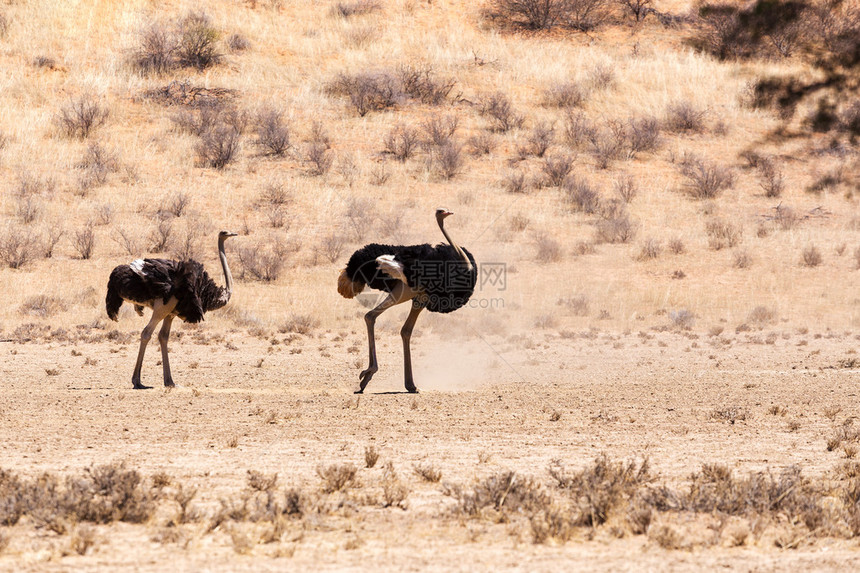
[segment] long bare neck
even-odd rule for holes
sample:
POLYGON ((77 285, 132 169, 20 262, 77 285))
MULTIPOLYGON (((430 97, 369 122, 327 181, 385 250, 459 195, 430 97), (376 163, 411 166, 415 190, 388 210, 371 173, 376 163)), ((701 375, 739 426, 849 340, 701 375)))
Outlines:
POLYGON ((466 255, 462 249, 453 241, 448 233, 444 227, 444 219, 439 218, 438 222, 441 232, 452 247, 467 266, 467 270, 471 271, 473 267, 470 259, 466 255))
POLYGON ((225 237, 219 237, 218 245, 219 255, 225 277, 226 286, 225 287, 226 297, 228 301, 232 293, 233 283, 232 275, 229 268, 225 252, 225 237))

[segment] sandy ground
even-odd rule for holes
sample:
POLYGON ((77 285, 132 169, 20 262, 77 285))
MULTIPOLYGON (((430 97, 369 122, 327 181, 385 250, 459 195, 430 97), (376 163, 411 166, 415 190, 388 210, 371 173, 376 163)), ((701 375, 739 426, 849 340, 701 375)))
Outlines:
MULTIPOLYGON (((318 465, 353 462, 365 487, 373 488, 390 460, 410 492, 404 508, 346 507, 292 524, 280 543, 256 544, 244 555, 237 552, 225 527, 207 534, 205 520, 186 526, 182 544, 157 541, 166 520, 161 514, 144 525, 118 524, 97 526, 96 544, 85 556, 67 553, 68 539, 23 522, 5 530, 12 540, 0 557, 0 568, 39 570, 271 570, 295 567, 306 569, 485 570, 679 570, 727 568, 746 570, 856 570, 860 562, 857 540, 812 539, 791 551, 760 541, 738 549, 713 546, 667 551, 644 535, 612 535, 604 529, 582 532, 564 544, 533 545, 527 523, 456 518, 441 485, 422 481, 411 468, 426 463, 442 471, 442 482, 466 484, 506 468, 545 480, 550 462, 557 459, 580 469, 602 453, 623 461, 647 456, 662 483, 678 483, 707 463, 722 462, 740 473, 799 465, 808 477, 827 477, 845 459, 842 453, 826 451, 826 440, 846 418, 858 415, 858 370, 844 367, 860 343, 853 333, 780 331, 744 333, 714 337, 678 332, 616 333, 593 331, 565 334, 534 332, 528 336, 442 341, 434 333, 414 338, 418 395, 402 394, 400 340, 390 327, 379 333, 381 369, 363 397, 354 396, 358 366, 364 359, 363 332, 334 333, 260 340, 235 331, 216 336, 181 328, 172 348, 174 378, 181 387, 162 390, 157 344, 150 346, 143 377, 155 390, 131 391, 130 377, 137 341, 1 343, 4 398, 0 411, 0 467, 30 477, 44 471, 73 475, 92 465, 122 462, 148 476, 162 471, 199 491, 194 503, 204 515, 215 511, 220 498, 235 496, 244 486, 248 470, 279 474, 279 485, 319 491, 318 465), (372 444, 381 454, 374 469, 365 469, 364 450, 372 444), (744 414, 732 423, 717 413, 730 407, 744 414), (772 405, 786 408, 784 416, 768 413, 772 405)), ((242 531, 253 538, 256 525, 245 524, 242 531)))

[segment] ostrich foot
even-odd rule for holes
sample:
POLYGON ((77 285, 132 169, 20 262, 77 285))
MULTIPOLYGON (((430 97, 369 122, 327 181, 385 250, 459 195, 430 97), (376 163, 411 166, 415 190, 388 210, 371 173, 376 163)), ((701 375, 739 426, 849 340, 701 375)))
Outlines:
POLYGON ((176 386, 172 379, 170 379, 164 381, 164 386, 168 388, 175 388, 176 386))
POLYGON ((150 389, 153 387, 144 385, 138 380, 133 380, 133 389, 140 390, 150 389))
POLYGON ((406 389, 408 393, 412 393, 415 394, 419 393, 419 390, 414 386, 411 387, 407 386, 406 389))
POLYGON ((365 388, 374 375, 379 369, 375 367, 370 367, 360 373, 359 377, 360 381, 360 389, 354 393, 362 393, 365 388))

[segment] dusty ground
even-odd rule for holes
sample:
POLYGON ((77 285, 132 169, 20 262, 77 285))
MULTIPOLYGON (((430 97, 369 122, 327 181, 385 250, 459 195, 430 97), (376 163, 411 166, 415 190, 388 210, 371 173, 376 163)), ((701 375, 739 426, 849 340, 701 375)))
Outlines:
MULTIPOLYGON (((844 453, 826 451, 826 440, 846 418, 857 415, 858 370, 846 368, 859 343, 853 332, 799 332, 769 331, 711 336, 680 332, 616 333, 596 331, 480 340, 469 335, 445 344, 433 332, 415 338, 418 395, 400 394, 400 339, 389 328, 381 331, 380 372, 360 399, 353 395, 358 354, 342 350, 364 340, 361 332, 260 340, 235 332, 222 335, 179 329, 184 335, 172 345, 175 390, 131 391, 130 372, 136 351, 136 340, 89 343, 1 343, 4 401, 0 413, 0 467, 31 477, 43 471, 73 475, 92 465, 122 462, 148 476, 164 471, 178 483, 200 488, 194 503, 204 518, 183 527, 181 542, 163 542, 167 508, 143 525, 119 524, 97 526, 94 546, 82 557, 68 550, 69 538, 36 528, 26 519, 6 530, 11 542, 0 558, 3 569, 269 570, 291 567, 322 569, 456 570, 493 569, 675 570, 729 568, 745 570, 856 570, 860 562, 857 539, 808 538, 792 551, 774 546, 771 525, 741 548, 695 542, 702 524, 676 522, 688 549, 666 551, 647 535, 584 528, 565 543, 533 544, 527 520, 506 523, 457 517, 442 485, 422 481, 411 468, 426 463, 442 471, 442 482, 468 484, 506 468, 546 481, 549 463, 557 458, 578 469, 603 453, 620 460, 649 458, 660 482, 677 484, 706 463, 725 463, 738 474, 798 464, 809 478, 825 480, 844 459, 844 453), (237 495, 244 487, 248 470, 279 474, 279 485, 319 492, 318 466, 351 461, 359 468, 360 489, 374 490, 389 460, 409 490, 404 509, 352 504, 290 523, 280 542, 252 544, 243 555, 229 531, 255 540, 260 527, 246 524, 205 531, 219 499, 237 495), (365 469, 364 450, 373 444, 381 455, 374 469, 365 469), (718 413, 737 407, 734 423, 718 413), (771 406, 784 407, 788 413, 770 414, 771 406)), ((144 367, 144 381, 160 386, 157 346, 152 345, 144 367)))

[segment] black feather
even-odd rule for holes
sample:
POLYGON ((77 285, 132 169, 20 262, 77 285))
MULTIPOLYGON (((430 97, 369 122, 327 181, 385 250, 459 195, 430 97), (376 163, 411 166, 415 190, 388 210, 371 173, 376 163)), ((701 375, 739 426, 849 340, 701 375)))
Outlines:
POLYGON ((465 305, 473 293, 477 278, 477 271, 474 258, 468 250, 462 249, 473 265, 470 271, 452 246, 442 243, 435 246, 428 244, 405 246, 388 245, 372 243, 365 246, 355 252, 347 263, 346 270, 347 275, 351 280, 363 282, 374 289, 391 292, 399 281, 388 276, 380 270, 376 258, 383 255, 394 255, 394 260, 402 264, 408 285, 414 290, 424 292, 428 297, 427 309, 433 312, 448 313, 465 305))
POLYGON ((117 313, 124 300, 142 304, 150 304, 159 299, 165 304, 171 297, 177 298, 176 315, 186 322, 195 323, 203 320, 205 312, 219 308, 225 305, 227 301, 226 290, 216 285, 203 268, 201 264, 193 260, 179 261, 160 259, 144 259, 139 274, 129 265, 118 265, 110 275, 106 298, 106 309, 109 317, 113 320, 117 320, 117 313))

